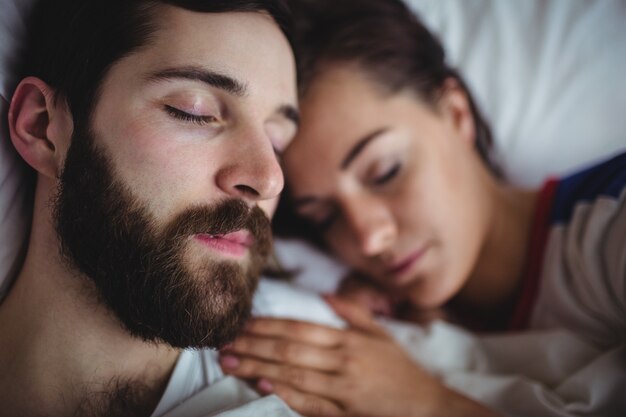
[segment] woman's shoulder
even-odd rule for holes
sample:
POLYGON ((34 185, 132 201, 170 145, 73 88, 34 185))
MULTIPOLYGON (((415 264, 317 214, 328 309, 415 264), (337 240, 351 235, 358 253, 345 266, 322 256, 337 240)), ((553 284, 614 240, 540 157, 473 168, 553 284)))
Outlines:
POLYGON ((546 327, 563 326, 584 334, 598 343, 611 345, 618 340, 626 341, 626 324, 623 319, 626 308, 626 211, 626 153, 622 153, 556 182, 551 213, 542 255, 539 289, 531 321, 534 327, 546 327))
POLYGON ((599 201, 607 200, 616 202, 626 199, 626 151, 594 164, 559 180, 555 193, 551 218, 553 223, 567 223, 572 221, 577 207, 585 205, 592 205, 599 201))

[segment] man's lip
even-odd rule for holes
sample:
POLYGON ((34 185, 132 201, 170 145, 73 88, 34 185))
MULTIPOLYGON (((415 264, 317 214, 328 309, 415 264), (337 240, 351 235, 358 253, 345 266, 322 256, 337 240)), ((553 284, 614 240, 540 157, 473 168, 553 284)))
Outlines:
POLYGON ((424 254, 429 247, 425 246, 410 254, 404 258, 399 261, 395 262, 387 268, 387 273, 393 275, 398 276, 409 270, 424 254))
POLYGON ((254 244, 254 238, 251 232, 244 230, 240 230, 222 235, 213 235, 213 237, 217 237, 249 248, 254 244))
POLYGON ((215 234, 201 233, 196 235, 196 238, 204 244, 212 249, 225 254, 238 257, 241 256, 254 244, 255 240, 252 234, 245 229, 225 234, 215 234))

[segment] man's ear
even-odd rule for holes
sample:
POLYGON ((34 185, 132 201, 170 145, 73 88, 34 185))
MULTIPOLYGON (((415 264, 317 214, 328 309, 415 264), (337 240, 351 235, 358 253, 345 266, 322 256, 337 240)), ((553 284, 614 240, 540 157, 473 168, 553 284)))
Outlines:
POLYGON ((13 96, 10 104, 8 121, 11 139, 16 149, 23 159, 40 174, 55 179, 59 176, 73 129, 73 123, 68 109, 65 100, 54 101, 54 90, 41 80, 34 77, 27 77, 20 82, 13 96))
POLYGON ((475 126, 475 122, 467 93, 464 88, 460 85, 459 81, 453 78, 448 78, 444 83, 442 90, 442 94, 439 101, 439 108, 450 123, 453 130, 461 137, 463 141, 473 146, 476 139, 475 126))

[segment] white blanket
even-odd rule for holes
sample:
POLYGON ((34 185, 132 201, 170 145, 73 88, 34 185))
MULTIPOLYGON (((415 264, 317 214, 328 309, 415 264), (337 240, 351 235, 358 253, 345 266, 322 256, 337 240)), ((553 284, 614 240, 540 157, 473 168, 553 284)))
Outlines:
MULTIPOLYGON (((436 322, 427 328, 391 320, 380 321, 416 361, 436 375, 447 385, 507 416, 541 417, 564 416, 626 416, 626 346, 618 346, 606 351, 601 351, 572 334, 562 330, 536 331, 486 336, 477 336, 448 323, 436 322)), ((259 315, 300 319, 339 327, 345 325, 321 298, 312 293, 288 284, 264 280, 261 284, 255 302, 255 314, 259 315)))

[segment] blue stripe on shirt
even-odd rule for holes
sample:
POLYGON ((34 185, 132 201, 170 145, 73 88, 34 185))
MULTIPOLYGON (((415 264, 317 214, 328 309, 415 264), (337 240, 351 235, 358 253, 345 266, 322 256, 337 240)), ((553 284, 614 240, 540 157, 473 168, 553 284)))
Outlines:
POLYGON ((570 220, 574 209, 577 204, 583 202, 590 202, 601 196, 614 198, 617 199, 626 187, 626 152, 625 152, 597 165, 591 167, 563 179, 559 182, 555 197, 551 218, 551 223, 564 223, 570 220))

